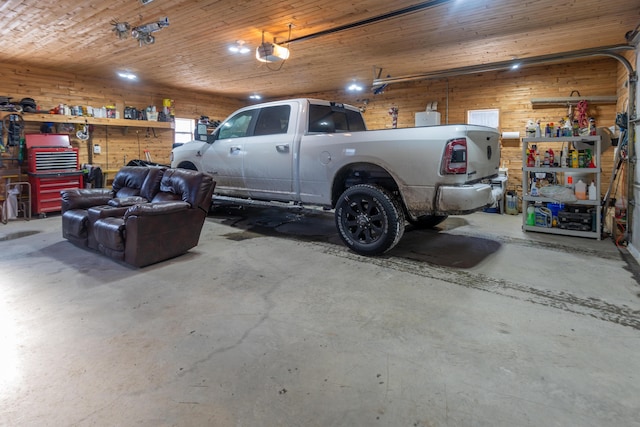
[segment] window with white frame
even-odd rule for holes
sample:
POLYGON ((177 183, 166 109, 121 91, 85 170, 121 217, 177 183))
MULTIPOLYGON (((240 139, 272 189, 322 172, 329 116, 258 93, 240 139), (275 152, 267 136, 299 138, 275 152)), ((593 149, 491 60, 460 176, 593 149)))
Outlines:
POLYGON ((185 143, 194 140, 195 120, 191 119, 183 118, 175 118, 174 123, 175 127, 174 129, 175 133, 174 142, 177 143, 185 143))

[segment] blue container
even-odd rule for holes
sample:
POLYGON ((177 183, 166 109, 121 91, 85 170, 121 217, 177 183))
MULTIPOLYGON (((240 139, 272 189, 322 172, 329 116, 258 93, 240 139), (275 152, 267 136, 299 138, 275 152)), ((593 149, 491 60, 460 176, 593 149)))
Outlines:
POLYGON ((565 205, 562 203, 547 203, 547 208, 551 211, 552 221, 553 226, 559 222, 558 217, 558 213, 563 210, 564 210, 565 205))

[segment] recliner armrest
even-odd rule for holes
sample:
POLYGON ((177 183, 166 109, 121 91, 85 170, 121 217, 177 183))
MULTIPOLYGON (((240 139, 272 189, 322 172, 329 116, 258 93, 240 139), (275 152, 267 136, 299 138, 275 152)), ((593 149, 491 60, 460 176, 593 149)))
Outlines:
POLYGON ((163 215, 187 210, 192 208, 189 203, 182 201, 172 201, 170 202, 162 202, 139 204, 132 206, 125 212, 124 217, 125 221, 129 216, 152 216, 163 215))
POLYGON ((90 207, 87 211, 89 222, 94 223, 99 219, 103 218, 114 217, 123 217, 128 207, 115 207, 108 205, 99 205, 101 206, 90 207))
POLYGON ((149 202, 146 198, 139 196, 131 196, 127 197, 114 198, 108 201, 108 205, 114 207, 125 207, 132 206, 136 204, 148 203, 149 202))
POLYGON ((92 188, 94 189, 73 189, 63 190, 61 193, 61 209, 63 213, 72 209, 87 209, 94 206, 103 205, 107 204, 109 200, 111 200, 113 196, 112 190, 104 189, 92 188))

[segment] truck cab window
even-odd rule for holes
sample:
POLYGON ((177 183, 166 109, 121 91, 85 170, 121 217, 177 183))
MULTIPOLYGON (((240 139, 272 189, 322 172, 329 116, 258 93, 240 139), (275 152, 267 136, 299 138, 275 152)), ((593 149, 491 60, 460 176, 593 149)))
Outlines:
POLYGON ((225 122, 220 127, 218 139, 237 138, 249 136, 251 129, 251 125, 256 114, 257 110, 248 110, 237 114, 225 122))
POLYGON ((254 135, 266 135, 287 133, 291 107, 288 105, 266 107, 261 109, 256 125, 254 135))
POLYGON ((364 122, 360 113, 346 109, 342 111, 336 111, 329 106, 312 104, 310 107, 309 120, 309 132, 333 133, 342 132, 362 131, 366 130, 364 122))

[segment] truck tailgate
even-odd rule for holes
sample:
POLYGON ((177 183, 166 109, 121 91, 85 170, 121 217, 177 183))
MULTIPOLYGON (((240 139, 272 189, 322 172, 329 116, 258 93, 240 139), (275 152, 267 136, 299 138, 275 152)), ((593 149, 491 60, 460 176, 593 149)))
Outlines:
POLYGON ((473 181, 492 176, 498 173, 500 158, 499 135, 497 131, 492 128, 487 128, 484 130, 474 127, 466 132, 467 140, 467 175, 469 180, 473 181))

